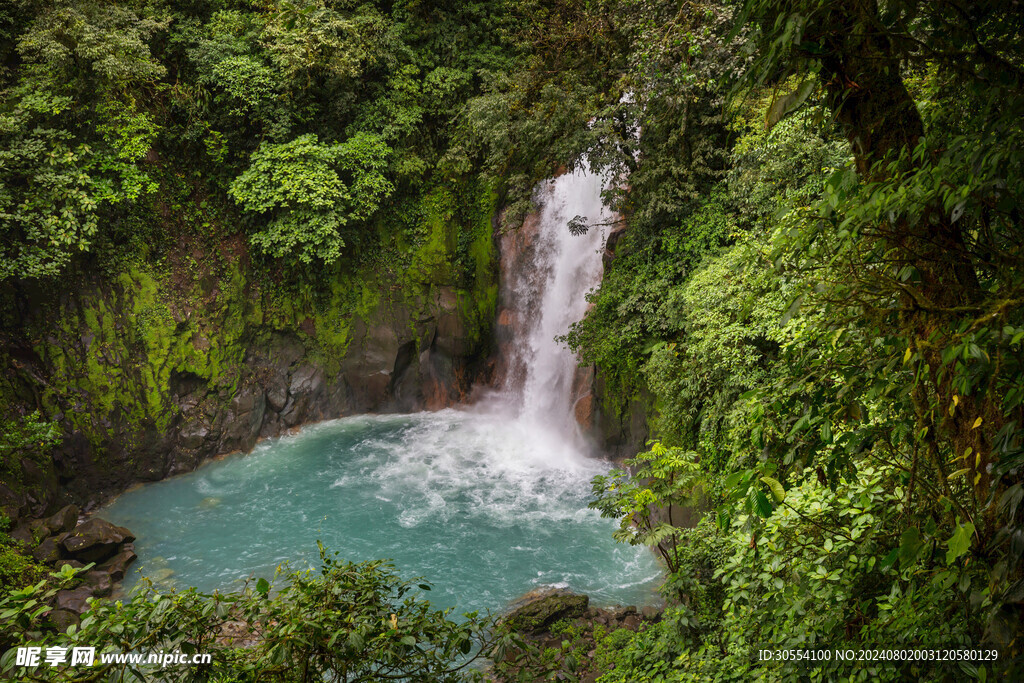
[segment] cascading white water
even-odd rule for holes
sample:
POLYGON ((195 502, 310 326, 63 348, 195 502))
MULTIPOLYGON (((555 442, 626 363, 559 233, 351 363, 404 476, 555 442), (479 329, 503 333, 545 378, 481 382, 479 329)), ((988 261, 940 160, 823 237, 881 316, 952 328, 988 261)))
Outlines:
POLYGON ((507 368, 501 380, 501 394, 520 419, 568 440, 578 431, 572 411, 577 361, 571 350, 557 338, 568 333, 571 325, 584 317, 587 308, 586 293, 600 283, 605 232, 600 225, 609 223, 612 215, 602 206, 601 195, 604 183, 601 177, 584 171, 562 175, 539 185, 535 192, 535 200, 541 208, 538 214, 527 219, 519 234, 508 236, 502 242, 503 258, 502 306, 507 326, 505 349, 507 368), (571 235, 567 224, 576 216, 583 216, 592 227, 583 235, 571 235))

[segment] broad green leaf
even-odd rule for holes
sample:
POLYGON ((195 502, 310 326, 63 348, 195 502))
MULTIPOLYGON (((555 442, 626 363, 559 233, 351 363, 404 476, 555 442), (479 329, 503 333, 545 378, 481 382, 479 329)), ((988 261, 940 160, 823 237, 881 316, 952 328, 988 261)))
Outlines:
POLYGON ((791 303, 782 317, 779 323, 780 327, 785 327, 793 316, 798 312, 800 308, 805 295, 800 293, 791 303))
POLYGON ((947 564, 952 564, 954 561, 968 552, 970 548, 971 538, 974 532, 974 525, 969 522, 962 525, 958 525, 951 538, 947 541, 948 549, 946 556, 947 564))
POLYGON ((757 515, 766 518, 770 517, 773 511, 773 506, 763 492, 756 490, 754 504, 754 510, 757 515))
POLYGON ((781 503, 785 498, 785 490, 779 481, 771 477, 763 476, 765 477, 761 477, 761 481, 766 484, 769 488, 775 501, 781 503))
POLYGON ((901 536, 899 551, 899 558, 901 566, 905 568, 914 563, 917 559, 924 545, 919 529, 912 527, 904 531, 901 536))

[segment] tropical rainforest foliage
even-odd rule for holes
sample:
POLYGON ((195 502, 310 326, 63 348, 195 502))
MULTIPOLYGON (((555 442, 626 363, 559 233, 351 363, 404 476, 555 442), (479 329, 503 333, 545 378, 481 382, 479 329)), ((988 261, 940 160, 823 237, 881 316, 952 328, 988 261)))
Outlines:
POLYGON ((511 63, 501 2, 456 3, 240 2, 133 2, 16 0, 0 10, 0 75, 3 85, 0 217, 4 281, 57 276, 89 253, 108 252, 121 259, 147 247, 164 245, 153 212, 167 212, 162 203, 174 187, 188 186, 190 203, 221 203, 228 219, 239 213, 255 251, 289 263, 322 265, 336 262, 347 242, 357 242, 384 201, 399 191, 388 209, 418 196, 428 182, 456 177, 472 168, 450 145, 461 107, 493 73, 507 70, 511 63))
MULTIPOLYGON (((471 612, 458 622, 449 617, 450 610, 436 610, 421 596, 432 586, 400 579, 392 566, 380 560, 358 564, 338 560, 320 546, 322 569, 282 574, 280 583, 260 579, 246 589, 227 594, 202 594, 193 589, 169 595, 140 590, 129 600, 96 602, 79 625, 71 625, 65 633, 45 634, 45 599, 55 592, 45 581, 11 592, 0 604, 0 623, 4 623, 2 671, 23 675, 27 680, 96 681, 126 680, 309 681, 333 680, 348 683, 406 680, 453 681, 482 680, 474 661, 484 655, 499 656, 512 638, 483 630, 487 622, 471 612), (15 642, 52 649, 96 648, 94 666, 17 667, 15 642), (159 650, 167 654, 210 654, 208 663, 193 665, 151 665, 127 662, 102 662, 102 654, 159 650), (31 641, 12 639, 13 634, 30 634, 31 641)), ((54 573, 58 585, 74 578, 75 570, 68 566, 60 573, 54 573)))
MULTIPOLYGON (((668 568, 666 617, 655 627, 602 644, 603 681, 973 679, 1020 675, 1024 608, 1024 443, 1024 49, 1024 7, 1008 0, 734 0, 485 0, 478 2, 16 0, 0 10, 0 282, 20 288, 158 255, 172 239, 160 222, 167 199, 216 206, 222 221, 188 230, 243 231, 257 259, 273 277, 312 283, 325 267, 378 256, 379 245, 400 243, 414 200, 440 185, 483 178, 500 186, 509 228, 528 210, 532 185, 561 166, 588 167, 614 178, 606 198, 628 223, 587 316, 566 339, 612 386, 607 411, 646 401, 657 442, 623 469, 594 482, 596 508, 621 520, 620 540, 659 548, 668 568), (760 662, 760 650, 820 648, 996 648, 998 662, 760 662), (673 513, 686 506, 705 513, 695 528, 684 528, 673 513)), ((337 629, 315 597, 356 569, 328 564, 321 584, 299 577, 266 607, 251 592, 245 598, 174 596, 188 615, 234 600, 277 633, 237 662, 269 672, 305 652, 284 637, 283 625, 346 634, 345 654, 371 646, 380 666, 428 666, 454 655, 473 634, 415 606, 373 608, 366 631, 337 629), (407 631, 377 624, 388 608, 429 622, 407 631)), ((135 603, 99 609, 90 628, 108 630, 164 603, 135 603)), ((377 564, 363 569, 389 595, 409 588, 377 564)), ((308 659, 317 676, 340 667, 331 648, 308 659)), ((535 679, 572 680, 574 672, 538 664, 535 679)), ((200 637, 176 623, 175 638, 200 637)))

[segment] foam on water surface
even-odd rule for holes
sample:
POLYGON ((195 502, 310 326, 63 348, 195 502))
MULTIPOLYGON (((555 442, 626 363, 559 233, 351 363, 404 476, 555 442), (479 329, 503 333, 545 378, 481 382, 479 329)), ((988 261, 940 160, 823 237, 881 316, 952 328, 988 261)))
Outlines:
POLYGON ((122 495, 102 515, 137 532, 140 562, 125 586, 158 569, 164 586, 228 589, 250 575, 269 577, 277 565, 289 561, 296 569, 315 565, 317 539, 349 560, 394 559, 404 576, 422 575, 436 584, 432 600, 464 609, 497 609, 537 585, 560 585, 591 594, 595 602, 644 604, 652 601, 661 574, 649 551, 616 544, 611 537, 613 523, 587 508, 591 477, 604 469, 603 463, 558 453, 545 457, 522 425, 496 416, 448 409, 438 413, 350 418, 322 423, 293 436, 264 442, 252 454, 215 461, 193 472, 122 495), (206 502, 212 495, 220 501, 214 506, 206 502))

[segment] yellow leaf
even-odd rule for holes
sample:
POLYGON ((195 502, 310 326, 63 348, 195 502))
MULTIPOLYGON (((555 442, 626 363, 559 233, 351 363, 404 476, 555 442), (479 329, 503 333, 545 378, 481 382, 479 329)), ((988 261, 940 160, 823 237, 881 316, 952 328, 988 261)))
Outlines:
POLYGON ((958 406, 959 402, 959 396, 957 395, 953 395, 952 399, 953 403, 954 406, 958 406))
POLYGON ((908 363, 912 356, 912 350, 909 346, 905 352, 903 359, 903 363, 904 365, 908 363))
POLYGON ((974 422, 971 428, 971 429, 975 429, 981 425, 983 421, 983 417, 978 417, 974 422))
POLYGON ((969 468, 964 468, 954 472, 947 477, 948 480, 952 480, 956 478, 964 475, 969 472, 969 468))

